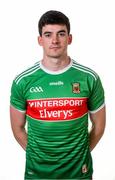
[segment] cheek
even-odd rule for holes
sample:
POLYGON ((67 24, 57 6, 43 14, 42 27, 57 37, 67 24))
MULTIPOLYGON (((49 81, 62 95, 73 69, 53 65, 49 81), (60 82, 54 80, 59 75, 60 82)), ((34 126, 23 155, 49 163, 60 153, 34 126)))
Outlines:
POLYGON ((47 39, 45 39, 42 37, 41 39, 41 36, 38 40, 40 47, 41 45, 44 49, 45 46, 48 46, 49 42, 48 43, 47 39))
POLYGON ((62 46, 66 48, 68 45, 69 44, 67 39, 62 42, 62 46))
POLYGON ((45 40, 42 46, 45 51, 48 51, 49 47, 49 46, 48 42, 45 42, 45 40))
POLYGON ((67 37, 68 38, 64 39, 63 43, 65 46, 71 43, 71 38, 67 37))
POLYGON ((50 44, 50 40, 45 39, 44 38, 43 43, 44 48, 46 46, 47 48, 50 44))

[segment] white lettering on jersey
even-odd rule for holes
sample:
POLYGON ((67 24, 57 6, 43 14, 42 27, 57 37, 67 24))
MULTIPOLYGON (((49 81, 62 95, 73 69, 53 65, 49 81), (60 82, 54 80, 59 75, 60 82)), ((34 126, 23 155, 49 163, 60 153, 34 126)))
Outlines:
POLYGON ((38 86, 40 87, 31 87, 30 90, 31 93, 43 92, 43 91, 42 87, 38 86))
MULTIPOLYGON (((83 99, 77 100, 79 99, 76 100, 72 99, 68 100, 64 99, 65 100, 61 99, 60 100, 56 99, 58 100, 43 100, 39 101, 41 100, 37 101, 33 102, 34 101, 30 102, 32 101, 29 102, 30 107, 36 107, 34 108, 44 107, 42 108, 49 107, 60 107, 64 106, 64 107, 69 105, 69 106, 73 107, 74 106, 82 106, 84 101, 83 99)), ((35 89, 32 89, 32 93, 34 90, 36 93, 35 89)), ((43 90, 42 91, 43 93, 43 90)))
POLYGON ((27 113, 29 116, 39 120, 50 120, 48 121, 68 120, 75 119, 81 117, 87 113, 88 112, 87 103, 87 99, 89 99, 84 97, 82 98, 54 98, 42 99, 28 100, 27 105, 27 113))
POLYGON ((64 85, 64 82, 60 81, 56 81, 58 82, 50 82, 49 85, 52 86, 60 86, 64 85))
POLYGON ((60 118, 63 114, 65 120, 67 117, 68 116, 72 116, 72 110, 59 110, 55 111, 57 110, 53 111, 49 111, 45 109, 43 110, 39 110, 40 116, 42 118, 46 118, 47 117, 52 118, 50 117, 60 118))

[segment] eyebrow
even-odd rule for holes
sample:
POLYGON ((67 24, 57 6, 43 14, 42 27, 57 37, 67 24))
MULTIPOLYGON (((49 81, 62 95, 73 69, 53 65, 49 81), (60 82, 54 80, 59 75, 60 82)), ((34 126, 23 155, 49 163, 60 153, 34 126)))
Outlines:
MULTIPOLYGON (((49 33, 53 33, 51 31, 47 31, 42 34, 44 35, 49 33)), ((62 32, 66 33, 66 31, 65 30, 61 30, 56 33, 61 33, 62 32)))
POLYGON ((65 30, 61 30, 59 31, 58 32, 58 33, 62 32, 66 33, 66 31, 65 30))

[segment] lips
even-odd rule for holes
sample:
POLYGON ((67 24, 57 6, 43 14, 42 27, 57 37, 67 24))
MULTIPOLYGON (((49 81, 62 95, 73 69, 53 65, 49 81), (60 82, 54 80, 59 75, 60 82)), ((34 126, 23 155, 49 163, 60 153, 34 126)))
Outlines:
POLYGON ((57 46, 51 46, 50 49, 59 49, 61 47, 57 46))

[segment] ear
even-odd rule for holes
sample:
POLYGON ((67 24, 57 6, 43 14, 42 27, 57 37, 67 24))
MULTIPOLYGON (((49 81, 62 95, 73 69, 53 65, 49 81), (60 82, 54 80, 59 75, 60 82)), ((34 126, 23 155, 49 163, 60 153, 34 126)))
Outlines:
POLYGON ((68 44, 70 45, 72 42, 72 35, 70 34, 68 38, 68 44))
POLYGON ((42 38, 41 36, 38 36, 37 41, 38 39, 38 43, 41 47, 43 45, 42 38))

